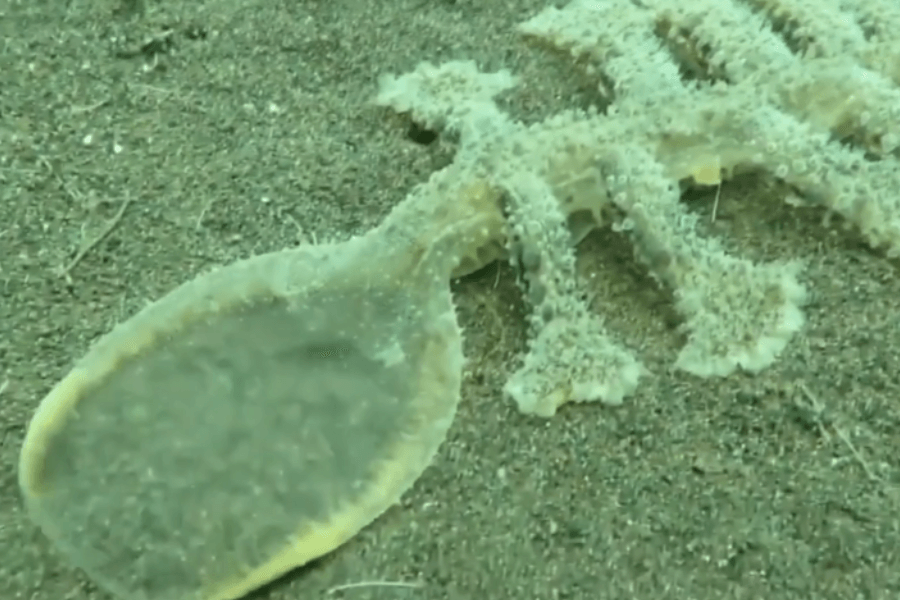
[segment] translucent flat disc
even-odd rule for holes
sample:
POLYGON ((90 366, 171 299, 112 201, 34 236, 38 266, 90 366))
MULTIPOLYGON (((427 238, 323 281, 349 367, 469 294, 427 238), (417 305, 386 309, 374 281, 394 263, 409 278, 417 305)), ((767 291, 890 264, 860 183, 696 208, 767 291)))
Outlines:
POLYGON ((230 289, 228 268, 180 290, 112 333, 45 400, 31 426, 22 457, 22 483, 30 514, 72 562, 113 593, 128 599, 215 600, 236 597, 338 546, 395 502, 427 466, 446 433, 458 400, 461 353, 448 292, 418 303, 402 288, 343 285, 283 295, 263 282, 270 255, 233 269, 230 289))

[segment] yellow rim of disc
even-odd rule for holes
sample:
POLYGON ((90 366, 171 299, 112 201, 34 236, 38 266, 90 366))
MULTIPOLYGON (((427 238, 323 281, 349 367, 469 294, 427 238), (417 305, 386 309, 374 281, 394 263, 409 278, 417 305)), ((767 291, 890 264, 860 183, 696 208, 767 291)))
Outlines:
MULTIPOLYGON (((27 505, 37 501, 47 491, 41 487, 41 473, 50 440, 64 427, 66 417, 92 388, 98 385, 124 361, 134 357, 153 345, 156 340, 176 334, 186 326, 260 300, 286 297, 271 285, 289 254, 307 254, 323 247, 311 247, 257 256, 200 276, 184 284, 115 328, 96 343, 63 380, 56 385, 40 404, 28 427, 19 462, 19 481, 27 505)), ((326 521, 304 523, 286 545, 266 562, 244 574, 224 581, 212 582, 199 592, 202 600, 230 600, 241 596, 314 559, 331 552, 372 522, 400 498, 430 463, 454 417, 461 384, 462 357, 459 332, 448 290, 446 300, 447 312, 429 323, 431 328, 418 375, 415 420, 422 425, 419 435, 406 435, 392 449, 381 463, 363 500, 352 505, 342 506, 326 521)), ((54 539, 52 526, 46 525, 45 532, 54 539)))

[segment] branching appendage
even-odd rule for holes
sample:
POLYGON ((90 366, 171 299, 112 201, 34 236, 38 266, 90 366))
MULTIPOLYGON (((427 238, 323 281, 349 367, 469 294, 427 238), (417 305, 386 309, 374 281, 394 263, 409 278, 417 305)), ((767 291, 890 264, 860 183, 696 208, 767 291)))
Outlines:
POLYGON ((508 219, 511 243, 511 258, 522 274, 522 283, 532 310, 530 321, 532 337, 521 367, 510 376, 504 390, 516 403, 520 411, 546 417, 554 415, 558 407, 567 402, 600 401, 609 405, 619 405, 636 387, 643 368, 633 355, 608 335, 600 316, 592 313, 580 294, 575 271, 575 256, 565 217, 549 185, 533 173, 513 171, 502 177, 500 183, 508 193, 508 219))
MULTIPOLYGON (((562 9, 549 8, 519 26, 524 36, 573 55, 597 84, 609 106, 605 112, 569 110, 527 127, 502 114, 492 98, 517 83, 509 72, 481 73, 472 62, 425 63, 408 75, 384 78, 377 102, 461 137, 453 175, 467 182, 481 181, 507 199, 506 224, 487 245, 507 252, 467 248, 465 264, 469 272, 494 259, 508 257, 518 266, 531 308, 532 340, 522 365, 510 378, 505 390, 524 411, 547 416, 566 400, 599 400, 614 405, 635 388, 643 367, 606 333, 602 322, 581 300, 575 275, 573 247, 590 229, 606 225, 611 205, 625 218, 614 226, 632 239, 637 257, 661 284, 672 288, 687 340, 675 366, 699 376, 725 376, 738 369, 757 372, 774 362, 804 322, 801 306, 805 299, 798 261, 759 263, 725 253, 721 245, 695 231, 696 220, 679 201, 679 182, 717 186, 737 171, 753 167, 791 185, 807 202, 824 206, 855 224, 873 247, 884 248, 889 256, 900 256, 900 165, 893 155, 900 144, 900 92, 897 88, 900 46, 880 34, 865 36, 855 28, 880 31, 871 11, 886 0, 864 0, 850 8, 824 0, 821 13, 809 16, 798 8, 808 0, 754 0, 758 13, 733 0, 644 0, 575 0, 562 9), (826 25, 843 10, 854 12, 841 35, 828 40, 826 25), (776 33, 771 22, 777 18, 810 23, 809 27, 776 33), (894 54, 876 60, 873 46, 894 54)), ((454 195, 435 194, 431 202, 454 202, 454 195)), ((892 10, 887 19, 900 27, 900 12, 892 10)))

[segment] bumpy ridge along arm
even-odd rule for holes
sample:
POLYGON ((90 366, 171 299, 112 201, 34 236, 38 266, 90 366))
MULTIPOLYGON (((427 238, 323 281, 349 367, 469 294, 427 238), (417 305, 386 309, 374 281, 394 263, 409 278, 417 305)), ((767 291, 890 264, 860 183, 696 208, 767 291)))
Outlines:
POLYGON ((648 152, 640 148, 624 144, 604 159, 609 173, 607 185, 614 202, 628 215, 622 227, 634 241, 636 254, 658 280, 674 290, 677 311, 685 318, 683 328, 688 336, 688 343, 680 352, 675 366, 699 376, 725 376, 740 368, 754 373, 772 364, 804 321, 800 306, 805 301, 805 291, 795 278, 801 266, 797 263, 778 263, 756 264, 749 260, 727 255, 715 240, 700 237, 695 231, 696 217, 688 213, 679 201, 678 189, 648 152))
MULTIPOLYGON (((763 16, 732 0, 647 0, 639 4, 628 0, 575 0, 562 9, 549 8, 518 27, 523 34, 589 60, 589 71, 612 78, 619 111, 631 115, 642 108, 650 111, 683 88, 678 68, 694 72, 698 77, 718 79, 749 87, 745 93, 770 102, 804 120, 809 121, 840 136, 851 136, 871 151, 887 155, 900 147, 900 92, 895 84, 900 80, 900 44, 883 35, 874 41, 858 40, 863 35, 848 7, 840 15, 847 23, 837 34, 820 32, 818 51, 797 55, 763 16), (853 46, 856 39, 859 52, 839 52, 842 47, 853 46)), ((801 18, 804 34, 835 19, 835 7, 827 2, 801 18)), ((900 23, 899 8, 885 9, 900 23)))
MULTIPOLYGON (((717 172, 728 174, 741 165, 759 167, 799 188, 811 201, 823 204, 857 225, 872 247, 885 248, 890 256, 900 256, 900 165, 888 156, 882 161, 866 161, 863 151, 849 149, 828 138, 854 129, 867 149, 887 153, 900 144, 900 92, 879 74, 842 60, 808 58, 795 55, 762 17, 729 0, 699 0, 690 4, 673 0, 647 0, 639 5, 629 0, 574 1, 562 9, 547 9, 520 27, 527 34, 594 61, 594 67, 612 77, 620 93, 607 115, 605 138, 648 144, 673 178, 692 176, 697 183, 718 184, 717 172), (697 88, 672 84, 670 68, 651 56, 658 56, 653 22, 663 22, 681 50, 681 58, 705 44, 710 48, 688 60, 723 70, 724 75, 738 82, 697 88), (634 80, 658 79, 660 91, 644 85, 634 87, 634 80), (636 100, 635 89, 649 96, 636 100)), ((842 5, 849 15, 866 11, 842 5)), ((889 17, 900 12, 896 7, 886 13, 889 17)), ((868 11, 878 0, 867 3, 868 11)))
MULTIPOLYGON (((888 154, 900 146, 900 92, 890 79, 890 74, 878 69, 870 69, 851 53, 838 52, 841 42, 823 43, 833 36, 819 38, 822 42, 815 52, 795 54, 766 18, 734 0, 646 0, 658 20, 666 23, 666 33, 672 44, 678 46, 696 62, 708 65, 710 75, 726 78, 730 83, 751 87, 746 93, 771 102, 783 110, 842 137, 853 137, 873 152, 888 154)), ((806 17, 814 28, 819 19, 827 21, 829 6, 827 0, 821 13, 818 6, 806 17)), ((858 28, 849 15, 845 15, 846 24, 838 30, 850 37, 858 28)))
POLYGON ((514 400, 521 412, 544 417, 553 416, 559 406, 567 402, 599 401, 611 405, 621 404, 624 397, 633 392, 644 370, 631 353, 609 336, 600 317, 592 312, 579 295, 575 266, 575 258, 565 217, 550 186, 533 173, 508 167, 498 183, 509 193, 507 206, 510 232, 517 248, 511 253, 516 265, 522 269, 526 296, 532 308, 530 319, 532 334, 528 351, 519 369, 512 374, 504 387, 505 393, 514 400))
POLYGON ((884 75, 896 84, 900 84, 900 42, 895 34, 900 28, 900 4, 892 0, 744 0, 766 14, 776 27, 799 53, 809 57, 832 56, 850 56, 866 68, 884 75))
POLYGON ((384 75, 379 79, 379 90, 375 100, 376 105, 389 107, 399 113, 409 113, 418 124, 433 129, 446 129, 459 133, 476 112, 494 107, 493 97, 517 85, 518 80, 506 70, 490 73, 481 73, 474 61, 450 61, 437 66, 427 62, 420 63, 414 71, 400 76, 384 75))

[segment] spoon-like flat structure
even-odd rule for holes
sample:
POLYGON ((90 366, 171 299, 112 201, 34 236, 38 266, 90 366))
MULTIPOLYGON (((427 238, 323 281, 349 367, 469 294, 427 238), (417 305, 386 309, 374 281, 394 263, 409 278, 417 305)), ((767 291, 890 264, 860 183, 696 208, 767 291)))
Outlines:
POLYGON ((139 600, 224 600, 236 598, 294 568, 335 549, 397 501, 431 461, 452 420, 458 402, 462 364, 461 340, 447 283, 449 266, 430 270, 428 252, 413 249, 388 262, 390 238, 379 233, 339 245, 314 246, 255 257, 198 277, 151 305, 101 339, 43 401, 31 423, 21 456, 20 480, 29 514, 71 561, 103 587, 121 598, 139 600), (396 266, 396 276, 359 265, 396 266))

